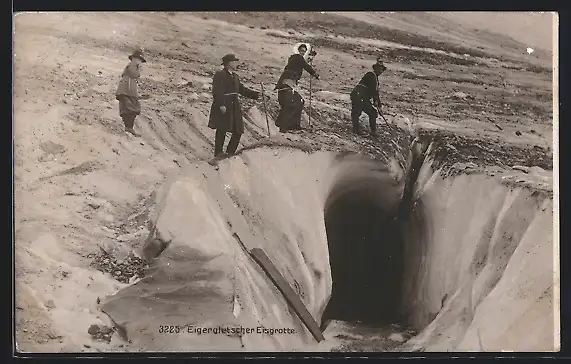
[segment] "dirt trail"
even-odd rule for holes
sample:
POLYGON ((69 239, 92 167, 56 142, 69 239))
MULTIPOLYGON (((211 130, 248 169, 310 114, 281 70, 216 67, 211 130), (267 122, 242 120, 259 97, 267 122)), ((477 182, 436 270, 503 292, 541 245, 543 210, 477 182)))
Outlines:
MULTIPOLYGON (((449 129, 456 134, 443 141, 442 148, 462 149, 449 164, 472 162, 476 168, 511 171, 514 164, 551 170, 551 70, 504 62, 474 65, 451 64, 447 58, 437 61, 423 54, 383 47, 351 47, 350 37, 375 38, 375 34, 348 34, 343 23, 336 27, 330 18, 322 18, 330 30, 315 28, 316 21, 297 22, 295 15, 285 25, 267 20, 262 29, 252 14, 211 14, 203 16, 135 13, 116 14, 57 13, 49 14, 19 14, 15 20, 14 154, 15 178, 16 339, 19 351, 76 351, 123 350, 125 345, 114 336, 110 342, 94 342, 87 330, 92 324, 112 325, 96 306, 99 297, 115 292, 127 284, 92 267, 93 256, 109 250, 125 260, 127 251, 142 244, 149 231, 145 214, 153 190, 192 161, 209 159, 213 152, 213 132, 206 126, 210 102, 210 82, 224 52, 235 52, 244 63, 240 73, 244 83, 258 90, 261 81, 271 91, 293 43, 299 40, 323 41, 316 64, 322 79, 314 85, 313 134, 287 137, 279 135, 272 124, 272 140, 268 140, 262 105, 258 102, 245 102, 247 128, 241 144, 245 147, 262 143, 302 143, 316 149, 359 151, 382 161, 409 142, 402 125, 424 122, 435 130, 449 129), (390 70, 384 78, 383 99, 389 106, 389 124, 380 126, 381 139, 357 138, 351 134, 346 96, 350 87, 369 67, 378 52, 385 56, 390 70), (124 134, 113 93, 129 52, 135 45, 142 45, 148 52, 140 89, 151 98, 142 101, 143 113, 135 122, 142 135, 140 139, 124 134), (300 24, 288 33, 289 24, 300 24), (481 147, 473 147, 477 138, 481 147)), ((273 92, 267 109, 271 119, 277 115, 277 98, 273 92)), ((302 81, 303 96, 308 97, 308 82, 302 81)))

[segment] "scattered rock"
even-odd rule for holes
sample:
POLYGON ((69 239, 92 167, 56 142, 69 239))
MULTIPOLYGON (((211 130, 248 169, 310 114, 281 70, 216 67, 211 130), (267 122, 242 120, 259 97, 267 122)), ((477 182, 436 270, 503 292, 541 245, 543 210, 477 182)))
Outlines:
POLYGON ((517 166, 513 166, 512 169, 521 171, 527 174, 529 172, 529 168, 528 167, 516 165, 517 166))
POLYGON ((529 131, 533 134, 534 134, 537 132, 533 129, 532 129, 529 131))
POLYGON ((463 92, 455 92, 452 96, 452 97, 457 98, 463 100, 465 100, 470 96, 463 92))
POLYGON ((389 337, 390 340, 397 342, 404 342, 405 340, 404 336, 400 333, 392 333, 389 337))
POLYGON ((519 131, 517 131, 514 133, 518 136, 521 136, 523 134, 519 131))
POLYGON ((192 103, 200 100, 200 96, 195 92, 194 92, 189 95, 188 102, 192 103))
MULTIPOLYGON (((112 328, 102 325, 104 326, 94 325, 96 324, 92 325, 88 328, 88 333, 91 335, 94 340, 107 342, 108 344, 111 340, 111 338, 115 330, 112 328)), ((90 347, 86 345, 85 345, 83 346, 90 347)))
POLYGON ((101 207, 101 204, 100 204, 96 202, 90 201, 89 203, 88 201, 88 206, 94 209, 97 209, 101 207))
POLYGON ((99 326, 94 324, 95 325, 91 325, 88 329, 88 333, 91 335, 96 335, 99 331, 99 326))
POLYGON ((456 147, 454 145, 450 144, 446 144, 446 148, 449 150, 457 152, 458 151, 456 147))
POLYGON ((470 170, 474 170, 478 168, 478 166, 476 163, 472 162, 462 163, 463 162, 458 162, 454 164, 454 167, 459 170, 463 170, 466 171, 470 170))

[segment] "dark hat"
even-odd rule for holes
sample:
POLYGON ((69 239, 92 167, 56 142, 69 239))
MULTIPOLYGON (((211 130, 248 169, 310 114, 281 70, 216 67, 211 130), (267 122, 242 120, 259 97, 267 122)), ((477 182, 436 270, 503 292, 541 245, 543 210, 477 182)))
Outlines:
POLYGON ((387 69, 387 68, 380 59, 379 57, 374 65, 373 63, 373 68, 377 68, 383 71, 387 69))
POLYGON ((232 61, 239 61, 234 54, 226 54, 222 59, 222 63, 223 65, 228 63, 232 61))
POLYGON ((136 57, 140 59, 144 64, 146 61, 145 57, 144 59, 143 50, 139 48, 138 47, 129 57, 129 58, 131 61, 133 57, 136 57))

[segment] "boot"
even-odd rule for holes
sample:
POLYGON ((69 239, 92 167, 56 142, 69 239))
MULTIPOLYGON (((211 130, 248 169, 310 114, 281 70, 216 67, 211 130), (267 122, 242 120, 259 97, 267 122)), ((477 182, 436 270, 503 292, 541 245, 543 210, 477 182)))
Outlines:
POLYGON ((125 131, 131 134, 136 137, 138 137, 141 135, 136 132, 135 132, 133 128, 126 128, 125 131))
POLYGON ((136 117, 137 116, 132 114, 128 114, 123 116, 122 117, 125 127, 125 131, 135 136, 135 137, 139 137, 140 135, 134 131, 134 122, 136 117))

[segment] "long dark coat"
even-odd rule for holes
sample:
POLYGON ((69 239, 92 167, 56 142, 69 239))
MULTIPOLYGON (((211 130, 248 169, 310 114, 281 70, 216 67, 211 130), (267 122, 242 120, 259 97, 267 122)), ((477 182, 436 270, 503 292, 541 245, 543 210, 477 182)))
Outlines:
POLYGON ((297 84, 303 74, 303 70, 306 70, 310 75, 315 76, 316 72, 311 65, 308 64, 301 54, 293 54, 288 58, 288 62, 283 71, 278 81, 275 86, 275 90, 282 88, 283 84, 282 83, 284 79, 292 79, 297 84))
POLYGON ((238 96, 240 95, 252 99, 258 99, 260 93, 250 89, 242 85, 237 75, 230 73, 228 70, 224 69, 219 71, 214 74, 212 88, 213 100, 210 112, 210 116, 208 126, 213 129, 228 131, 241 135, 244 131, 244 125, 242 111, 238 96), (224 114, 220 111, 220 106, 226 106, 226 111, 224 114))

